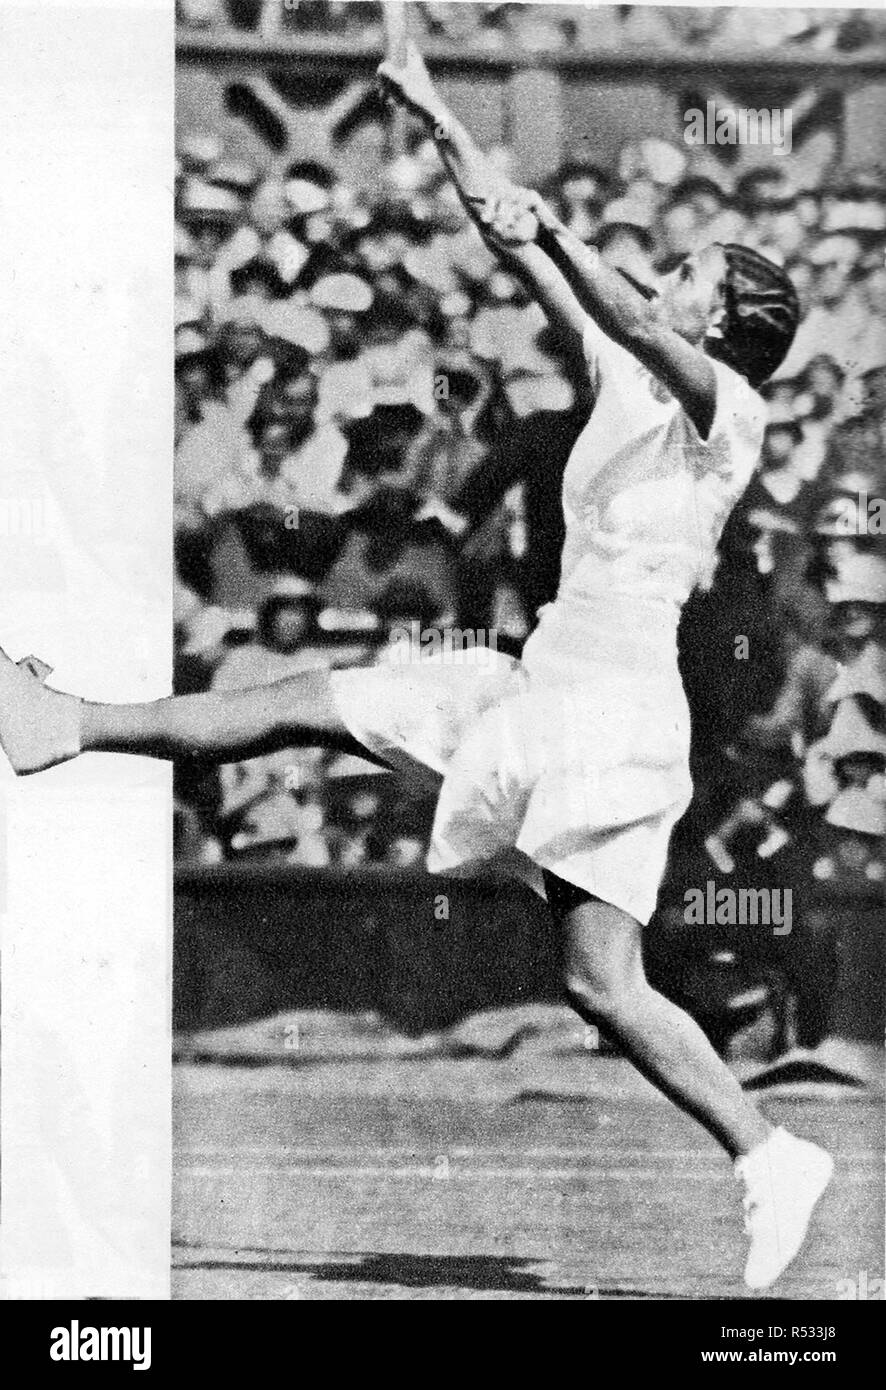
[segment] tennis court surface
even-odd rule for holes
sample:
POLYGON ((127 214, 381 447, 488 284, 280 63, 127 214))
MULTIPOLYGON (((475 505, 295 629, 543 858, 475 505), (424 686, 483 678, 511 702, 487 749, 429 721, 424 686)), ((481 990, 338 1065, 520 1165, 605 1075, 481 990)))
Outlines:
MULTIPOLYGON (((304 1059, 298 1066, 238 1058, 176 1065, 173 1296, 180 1299, 741 1299, 744 1244, 739 1187, 717 1145, 614 1056, 540 1053, 529 1042, 499 1057, 402 1056, 304 1059)), ((768 1297, 779 1300, 882 1296, 883 1158, 881 1101, 858 1092, 819 1087, 798 1094, 767 1094, 762 1101, 769 1117, 830 1148, 836 1158, 836 1179, 819 1208, 806 1248, 768 1297)))

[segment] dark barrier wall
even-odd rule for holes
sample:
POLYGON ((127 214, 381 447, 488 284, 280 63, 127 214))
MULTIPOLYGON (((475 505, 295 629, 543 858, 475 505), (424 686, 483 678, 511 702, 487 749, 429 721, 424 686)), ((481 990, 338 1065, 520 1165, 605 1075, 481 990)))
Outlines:
POLYGON ((189 1029, 241 1022, 285 1009, 318 1008, 343 1011, 377 1009, 406 1032, 446 1026, 483 1007, 559 997, 556 944, 546 907, 529 891, 505 879, 446 880, 421 873, 364 870, 346 875, 333 871, 225 865, 215 869, 180 871, 176 878, 174 1017, 176 1028, 189 1029))
MULTIPOLYGON (((179 870, 176 876, 174 1023, 178 1031, 220 1027, 299 1008, 344 1011, 377 1010, 402 1030, 415 1033, 448 1026, 476 1010, 531 1001, 554 1002, 560 998, 558 941, 545 905, 518 882, 504 878, 448 879, 411 871, 365 869, 349 872, 228 864, 212 868, 179 870)), ((829 1035, 879 1043, 883 1034, 883 906, 880 898, 852 903, 811 902, 788 936, 754 935, 754 928, 687 928, 672 907, 654 920, 646 934, 647 969, 657 986, 689 1007, 716 1033, 715 1015, 726 1013, 729 999, 762 984, 772 1000, 792 991, 808 1014, 809 1044, 829 1035)))

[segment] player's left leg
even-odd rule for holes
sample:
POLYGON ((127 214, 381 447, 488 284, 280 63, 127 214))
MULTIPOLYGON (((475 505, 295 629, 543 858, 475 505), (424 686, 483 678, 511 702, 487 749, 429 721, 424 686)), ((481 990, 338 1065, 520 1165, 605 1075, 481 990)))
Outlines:
POLYGON ((745 1278, 752 1288, 771 1285, 800 1249, 815 1205, 829 1182, 833 1163, 824 1151, 768 1124, 692 1018, 649 985, 642 963, 642 927, 626 913, 546 874, 549 901, 563 933, 564 983, 568 999, 584 1019, 598 1025, 617 1040, 633 1064, 664 1094, 702 1123, 736 1161, 736 1172, 746 1185, 746 1209, 751 1246, 745 1278))
POLYGON ((267 685, 242 690, 212 691, 142 703, 119 705, 91 703, 45 688, 36 677, 19 668, 0 650, 0 742, 18 774, 37 772, 88 751, 128 753, 167 759, 186 757, 222 762, 305 743, 359 753, 376 761, 349 732, 338 711, 329 672, 324 669, 309 670, 267 685))

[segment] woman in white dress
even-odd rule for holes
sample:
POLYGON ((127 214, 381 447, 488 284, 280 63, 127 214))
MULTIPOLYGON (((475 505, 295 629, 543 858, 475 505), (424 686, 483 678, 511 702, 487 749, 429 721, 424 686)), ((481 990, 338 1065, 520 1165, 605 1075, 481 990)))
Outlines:
POLYGON ((689 258, 648 297, 568 232, 534 193, 505 184, 442 104, 417 53, 412 49, 403 64, 381 66, 381 83, 432 132, 463 201, 489 243, 529 286, 560 334, 580 337, 596 392, 596 406, 569 459, 563 489, 566 535, 558 597, 543 609, 519 663, 495 653, 381 665, 355 671, 302 673, 260 688, 199 694, 126 707, 92 704, 46 689, 32 673, 0 658, 0 739, 18 773, 33 772, 88 750, 233 760, 305 740, 357 747, 393 768, 433 777, 440 786, 428 866, 449 873, 484 860, 508 865, 545 894, 562 933, 564 989, 580 1016, 605 1028, 644 1075, 720 1140, 743 1182, 750 1249, 744 1277, 751 1288, 771 1285, 798 1251, 833 1164, 824 1150, 768 1125, 692 1019, 648 985, 642 964, 641 931, 654 910, 672 828, 690 803, 689 716, 677 665, 677 624, 682 603, 710 573, 721 528, 757 463, 766 420, 756 388, 776 369, 790 346, 797 321, 797 297, 781 269, 739 246, 712 246, 689 258))

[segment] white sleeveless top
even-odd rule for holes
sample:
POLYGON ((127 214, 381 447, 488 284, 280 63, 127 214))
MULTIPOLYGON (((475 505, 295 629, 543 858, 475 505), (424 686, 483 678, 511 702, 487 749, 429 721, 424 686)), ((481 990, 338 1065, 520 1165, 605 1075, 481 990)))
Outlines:
POLYGON ((695 586, 709 586, 716 560, 716 549, 726 518, 747 485, 759 458, 766 421, 766 404, 740 375, 712 358, 717 384, 715 416, 707 439, 702 439, 677 399, 627 351, 610 341, 590 319, 583 342, 597 402, 570 455, 563 480, 563 504, 566 533, 557 598, 541 610, 539 627, 525 646, 523 662, 542 678, 547 658, 555 659, 557 679, 564 677, 563 657, 571 651, 577 674, 586 655, 596 665, 604 654, 618 665, 648 667, 663 659, 670 666, 676 662, 675 632, 680 610, 695 586), (636 650, 642 634, 643 654, 636 650))
POLYGON ((716 410, 708 438, 703 440, 674 396, 627 351, 615 345, 591 321, 584 342, 597 403, 571 454, 565 474, 563 494, 566 528, 559 597, 566 598, 622 591, 637 595, 671 598, 682 605, 695 585, 710 583, 718 540, 727 516, 748 483, 759 458, 766 421, 766 404, 742 377, 721 362, 711 359, 717 381, 716 410))

